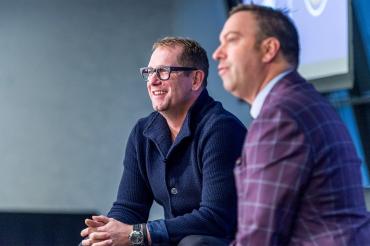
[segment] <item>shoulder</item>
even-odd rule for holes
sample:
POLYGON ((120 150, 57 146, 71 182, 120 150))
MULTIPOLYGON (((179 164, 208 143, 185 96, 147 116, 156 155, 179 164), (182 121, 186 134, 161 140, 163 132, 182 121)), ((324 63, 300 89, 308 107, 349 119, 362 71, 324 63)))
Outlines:
POLYGON ((149 116, 143 117, 138 119, 132 129, 130 134, 130 138, 136 138, 142 136, 143 136, 144 130, 150 126, 158 116, 160 114, 157 112, 153 112, 148 115, 149 116))
POLYGON ((204 130, 212 129, 213 128, 217 127, 221 127, 225 129, 229 129, 233 131, 245 132, 247 130, 246 129, 243 123, 234 115, 228 111, 224 109, 221 103, 216 101, 215 101, 197 118, 200 118, 198 125, 203 126, 204 130))
POLYGON ((199 146, 218 146, 223 149, 226 146, 241 146, 244 140, 246 133, 246 129, 242 122, 235 116, 223 108, 220 102, 214 102, 204 111, 199 115, 198 114, 197 120, 193 122, 194 135, 195 139, 199 139, 199 146))
POLYGON ((234 123, 240 126, 240 127, 244 127, 243 123, 233 114, 225 109, 224 108, 220 102, 216 101, 214 101, 205 112, 201 115, 202 119, 211 122, 227 122, 234 123))
POLYGON ((308 118, 315 118, 320 117, 321 113, 333 113, 334 109, 326 99, 309 83, 299 76, 297 75, 286 78, 279 82, 272 90, 266 99, 266 100, 261 111, 261 115, 267 115, 274 114, 274 111, 283 112, 285 115, 297 120, 303 120, 303 124, 308 118))
POLYGON ((138 119, 134 126, 134 130, 135 128, 139 129, 143 129, 142 130, 149 126, 149 125, 153 123, 154 120, 158 117, 159 113, 157 112, 151 112, 148 116, 144 117, 138 119))
POLYGON ((276 85, 267 97, 260 114, 253 122, 250 128, 250 136, 255 136, 259 138, 265 136, 274 137, 272 136, 288 137, 293 135, 293 131, 298 137, 304 137, 307 143, 316 141, 318 132, 324 134, 334 126, 342 125, 341 121, 332 105, 309 83, 304 80, 288 80, 284 79, 276 85))
POLYGON ((236 124, 243 128, 243 125, 236 116, 224 109, 221 103, 215 100, 209 95, 206 89, 202 91, 202 92, 195 103, 189 111, 190 121, 193 126, 197 128, 202 128, 205 126, 209 126, 216 123, 228 122, 236 124))

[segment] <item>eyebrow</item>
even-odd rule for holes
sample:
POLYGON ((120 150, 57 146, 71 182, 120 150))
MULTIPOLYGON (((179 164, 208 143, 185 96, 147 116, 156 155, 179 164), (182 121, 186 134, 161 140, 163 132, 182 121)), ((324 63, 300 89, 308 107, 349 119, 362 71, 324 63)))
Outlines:
POLYGON ((241 36, 241 33, 237 31, 230 31, 225 34, 220 37, 223 38, 224 38, 224 39, 231 35, 241 36))

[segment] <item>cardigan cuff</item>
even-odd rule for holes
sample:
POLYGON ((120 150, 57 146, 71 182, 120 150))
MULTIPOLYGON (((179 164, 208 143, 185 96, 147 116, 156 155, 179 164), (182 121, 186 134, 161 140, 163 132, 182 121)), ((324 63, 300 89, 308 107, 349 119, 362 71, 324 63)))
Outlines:
POLYGON ((147 224, 150 235, 152 245, 159 245, 164 244, 169 242, 169 237, 167 229, 165 223, 163 219, 159 220, 151 221, 150 220, 147 224))

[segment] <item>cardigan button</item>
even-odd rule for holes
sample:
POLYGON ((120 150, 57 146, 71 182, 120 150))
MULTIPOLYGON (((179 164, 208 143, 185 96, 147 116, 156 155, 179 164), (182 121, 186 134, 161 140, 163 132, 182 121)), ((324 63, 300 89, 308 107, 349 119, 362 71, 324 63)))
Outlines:
POLYGON ((176 195, 178 192, 179 191, 175 188, 171 188, 171 194, 176 195))

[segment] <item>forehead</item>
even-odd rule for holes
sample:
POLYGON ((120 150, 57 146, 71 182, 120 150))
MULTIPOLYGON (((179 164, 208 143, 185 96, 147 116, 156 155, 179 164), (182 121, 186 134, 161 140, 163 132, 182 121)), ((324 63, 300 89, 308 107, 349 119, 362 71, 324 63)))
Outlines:
POLYGON ((154 50, 152 54, 149 62, 149 66, 154 67, 168 65, 176 66, 180 64, 178 64, 178 58, 179 56, 182 52, 183 48, 179 46, 170 47, 166 46, 162 47, 159 47, 154 50))
POLYGON ((239 11, 229 17, 225 24, 221 33, 220 36, 221 39, 232 33, 242 35, 255 34, 257 29, 257 23, 253 14, 249 11, 239 11))

